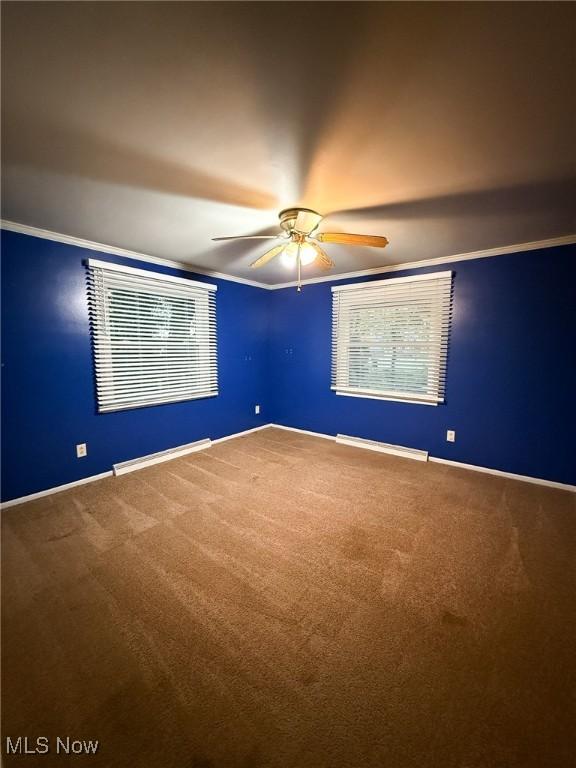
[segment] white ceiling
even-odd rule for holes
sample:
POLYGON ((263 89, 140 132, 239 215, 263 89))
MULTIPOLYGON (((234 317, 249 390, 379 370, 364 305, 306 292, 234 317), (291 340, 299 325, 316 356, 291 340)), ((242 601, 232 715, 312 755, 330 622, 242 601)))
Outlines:
MULTIPOLYGON (((575 4, 569 3, 305 3, 3 2, 3 218, 267 283, 283 282, 294 277, 275 262, 256 273, 248 264, 266 249, 266 242, 212 244, 211 236, 275 232, 278 210, 299 203, 328 215, 320 229, 386 235, 391 243, 385 250, 326 245, 339 273, 567 235, 576 232, 575 4)), ((309 266, 306 277, 320 274, 309 266)))

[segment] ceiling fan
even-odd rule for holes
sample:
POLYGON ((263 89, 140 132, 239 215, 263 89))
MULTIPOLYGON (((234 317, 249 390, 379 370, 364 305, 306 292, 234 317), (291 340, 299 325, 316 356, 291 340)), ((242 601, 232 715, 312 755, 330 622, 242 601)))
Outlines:
POLYGON ((359 246, 386 247, 388 240, 382 236, 341 233, 315 233, 323 217, 312 209, 296 207, 283 210, 279 213, 280 226, 283 231, 277 235, 255 235, 220 237, 211 238, 215 241, 250 239, 267 239, 283 241, 252 262, 250 266, 255 269, 261 267, 280 255, 282 263, 289 268, 297 267, 298 277, 298 290, 301 291, 301 267, 314 263, 319 267, 327 270, 332 268, 334 263, 317 243, 328 243, 359 246))

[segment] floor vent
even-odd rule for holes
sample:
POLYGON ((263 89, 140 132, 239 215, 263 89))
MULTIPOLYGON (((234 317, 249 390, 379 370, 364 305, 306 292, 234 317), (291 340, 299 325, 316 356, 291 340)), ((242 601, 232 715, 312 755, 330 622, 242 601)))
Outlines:
POLYGON ((211 440, 208 438, 201 440, 135 459, 113 465, 113 471, 116 476, 130 472, 158 463, 166 461, 194 452, 207 448, 211 446, 211 440))
POLYGON ((335 439, 337 443, 355 447, 358 447, 403 457, 410 458, 420 461, 428 462, 428 452, 426 451, 365 439, 338 434, 335 439))

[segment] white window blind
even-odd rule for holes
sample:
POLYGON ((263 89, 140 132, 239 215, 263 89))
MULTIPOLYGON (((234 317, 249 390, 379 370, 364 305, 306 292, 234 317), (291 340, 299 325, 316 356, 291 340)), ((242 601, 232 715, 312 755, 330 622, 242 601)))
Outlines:
POLYGON ((332 388, 339 394, 343 394, 436 404, 443 401, 448 340, 452 309, 452 271, 333 287, 332 388))
POLYGON ((216 286, 152 272, 88 259, 89 306, 94 357, 98 411, 105 412, 218 395, 215 299, 216 286))

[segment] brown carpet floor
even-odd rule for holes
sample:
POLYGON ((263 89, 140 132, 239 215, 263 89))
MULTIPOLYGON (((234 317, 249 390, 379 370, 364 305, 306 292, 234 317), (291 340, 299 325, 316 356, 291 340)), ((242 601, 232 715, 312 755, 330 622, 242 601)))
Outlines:
POLYGON ((566 768, 576 763, 576 511, 573 494, 472 472, 388 456, 272 428, 119 478, 110 478, 3 511, 3 734, 100 740, 97 756, 81 758, 52 753, 42 756, 4 757, 4 765, 200 768, 566 768))

